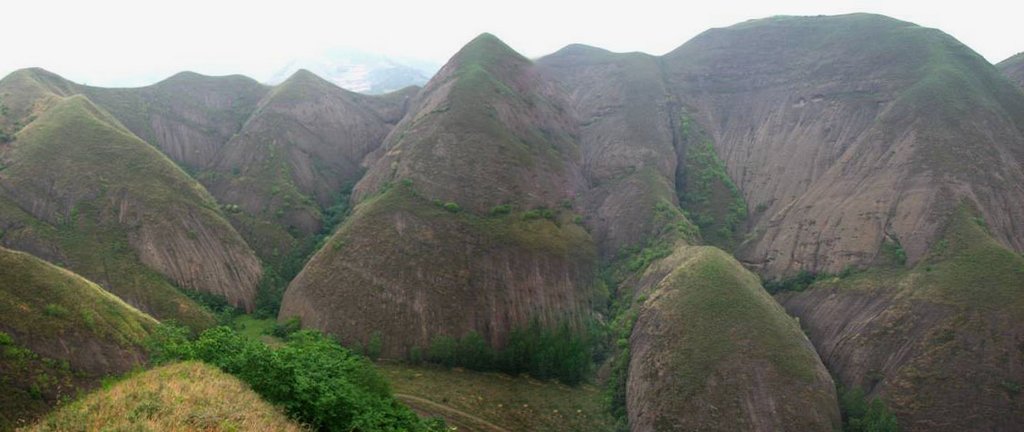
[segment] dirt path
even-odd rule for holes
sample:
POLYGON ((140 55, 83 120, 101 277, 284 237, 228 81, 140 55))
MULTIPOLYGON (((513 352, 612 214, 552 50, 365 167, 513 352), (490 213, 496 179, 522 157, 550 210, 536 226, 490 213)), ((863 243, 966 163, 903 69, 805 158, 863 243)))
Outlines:
POLYGON ((458 427, 460 431, 464 430, 469 431, 496 432, 510 432, 510 431, 473 415, 448 406, 415 396, 406 394, 394 393, 396 398, 410 406, 413 410, 423 414, 432 415, 438 415, 444 418, 450 425, 458 427))

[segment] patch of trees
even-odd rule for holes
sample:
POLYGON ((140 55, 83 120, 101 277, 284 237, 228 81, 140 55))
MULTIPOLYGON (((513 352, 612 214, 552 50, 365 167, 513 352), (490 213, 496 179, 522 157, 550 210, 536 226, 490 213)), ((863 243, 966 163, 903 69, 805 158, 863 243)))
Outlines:
POLYGON ((899 427, 895 415, 891 413, 880 399, 875 398, 868 401, 860 388, 846 389, 840 387, 838 390, 843 421, 843 432, 899 432, 899 427))
POLYGON ((493 349, 479 333, 472 332, 460 338, 445 336, 435 337, 426 355, 415 348, 410 354, 410 358, 414 363, 423 360, 448 367, 460 367, 480 371, 497 371, 512 374, 526 373, 538 379, 556 379, 565 384, 574 385, 583 381, 592 370, 595 355, 601 355, 596 351, 597 329, 593 324, 582 331, 566 323, 552 328, 544 326, 534 319, 530 325, 512 331, 505 347, 499 350, 493 349))
POLYGON ((152 361, 158 363, 185 360, 201 360, 241 379, 266 400, 281 407, 293 419, 322 431, 443 431, 447 428, 441 419, 422 419, 394 398, 387 383, 366 358, 342 347, 336 342, 315 331, 297 331, 290 334, 284 346, 272 349, 261 342, 246 338, 227 327, 217 327, 206 331, 195 340, 189 339, 189 330, 164 324, 146 341, 152 361))

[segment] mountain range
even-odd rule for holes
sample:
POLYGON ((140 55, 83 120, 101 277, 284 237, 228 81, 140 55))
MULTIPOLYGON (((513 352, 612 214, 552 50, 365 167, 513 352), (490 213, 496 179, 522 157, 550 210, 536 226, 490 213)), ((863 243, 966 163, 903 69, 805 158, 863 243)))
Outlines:
POLYGON ((0 80, 0 309, 0 343, 27 352, 27 361, 0 360, 0 371, 15 371, 2 382, 2 427, 38 417, 71 389, 96 387, 102 374, 124 372, 146 360, 143 340, 163 321, 176 321, 198 333, 217 324, 212 303, 325 332, 343 344, 395 362, 428 362, 594 383, 605 390, 609 410, 622 430, 887 430, 881 424, 911 431, 1014 430, 1024 422, 1024 60, 1020 54, 995 66, 944 32, 876 15, 765 18, 707 31, 660 57, 573 44, 540 59, 529 60, 489 33, 465 44, 423 87, 387 87, 388 94, 363 94, 340 88, 336 77, 299 69, 272 86, 241 76, 211 77, 184 72, 148 87, 109 89, 79 85, 42 69, 22 69, 0 80), (62 378, 44 389, 30 390, 41 372, 62 378), (877 404, 860 413, 848 407, 855 394, 877 404), (63 373, 45 369, 63 360, 63 373))

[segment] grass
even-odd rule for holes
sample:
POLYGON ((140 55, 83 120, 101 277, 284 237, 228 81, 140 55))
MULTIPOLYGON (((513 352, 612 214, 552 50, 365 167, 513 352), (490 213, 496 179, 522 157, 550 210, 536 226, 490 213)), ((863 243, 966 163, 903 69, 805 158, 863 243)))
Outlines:
POLYGON ((686 255, 682 264, 664 279, 644 307, 659 309, 664 320, 685 324, 673 337, 670 361, 684 382, 695 385, 679 386, 680 397, 686 397, 700 390, 711 373, 728 363, 736 361, 740 352, 755 353, 769 361, 778 373, 807 382, 814 378, 815 354, 799 341, 806 339, 799 327, 761 287, 757 277, 745 269, 725 252, 711 247, 695 247, 677 252, 686 255))
POLYGON ((142 342, 157 323, 153 318, 142 313, 100 287, 67 270, 60 268, 27 254, 0 248, 0 377, 0 431, 22 424, 41 415, 63 398, 74 396, 80 388, 93 384, 99 379, 95 371, 90 372, 86 368, 94 368, 96 363, 133 355, 142 357, 142 342), (40 355, 35 351, 42 349, 53 352, 55 346, 63 346, 63 358, 52 358, 40 355), (89 346, 101 350, 99 354, 89 352, 89 346))
POLYGON ((611 430, 613 423, 605 405, 601 390, 591 385, 570 387, 550 381, 540 381, 524 376, 515 377, 499 373, 487 373, 428 366, 417 366, 388 362, 380 362, 376 365, 390 383, 397 397, 422 414, 442 415, 453 426, 463 425, 463 429, 487 431, 497 430, 516 431, 596 431, 611 430), (502 429, 491 428, 474 420, 473 416, 502 429), (426 400, 434 404, 417 403, 416 399, 426 400), (439 405, 447 409, 440 409, 432 404, 439 405))
POLYGON ((2 218, 37 219, 31 230, 17 235, 34 235, 59 247, 66 260, 65 264, 91 279, 101 282, 113 292, 150 312, 160 319, 175 319, 197 329, 212 325, 212 316, 178 291, 175 283, 142 263, 137 247, 130 242, 131 235, 141 229, 163 229, 172 238, 176 233, 195 242, 195 232, 182 232, 181 218, 191 218, 216 234, 216 240, 232 248, 245 248, 244 242, 224 218, 215 202, 205 189, 159 152, 127 131, 119 123, 82 96, 73 96, 59 102, 19 133, 17 143, 7 155, 12 162, 4 171, 7 188, 18 191, 20 207, 35 209, 33 218, 1 204, 2 218), (31 206, 23 202, 26 196, 37 196, 31 206), (53 196, 53 190, 61 190, 62 197, 53 196))
POLYGON ((196 362, 184 362, 161 367, 129 377, 111 386, 61 408, 27 431, 143 430, 246 431, 299 431, 304 429, 286 418, 282 412, 262 400, 243 383, 211 366, 196 362))

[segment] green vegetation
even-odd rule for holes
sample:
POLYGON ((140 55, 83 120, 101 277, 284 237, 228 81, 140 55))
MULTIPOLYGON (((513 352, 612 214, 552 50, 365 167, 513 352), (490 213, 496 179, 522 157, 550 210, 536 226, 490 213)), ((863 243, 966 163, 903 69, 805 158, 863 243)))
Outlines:
POLYGON ((686 210, 688 218, 699 226, 702 238, 709 244, 730 250, 735 246, 748 212, 746 203, 738 188, 726 172, 724 163, 718 157, 711 142, 688 116, 683 115, 680 122, 680 133, 686 145, 685 165, 680 170, 677 180, 680 204, 686 210))
POLYGON ((588 384, 569 386, 553 381, 541 381, 526 375, 514 377, 498 372, 478 372, 457 368, 453 369, 435 366, 415 366, 399 363, 383 362, 377 364, 378 370, 387 378, 399 399, 418 412, 445 417, 450 427, 456 427, 460 430, 493 430, 553 432, 571 431, 590 432, 611 430, 612 421, 608 416, 599 388, 588 384))
POLYGON ((895 415, 891 413, 880 399, 876 398, 867 401, 863 390, 859 388, 846 389, 841 386, 837 388, 843 421, 843 432, 899 432, 899 427, 895 415))
POLYGON ((287 419, 281 412, 262 400, 240 381, 210 366, 197 362, 185 362, 168 365, 132 375, 60 408, 27 431, 81 431, 92 430, 115 431, 183 430, 222 431, 300 431, 306 429, 287 419))
POLYGON ((882 255, 890 262, 894 265, 899 266, 906 266, 907 257, 906 253, 898 241, 890 240, 887 239, 882 243, 881 248, 882 255))
POLYGON ((552 330, 534 319, 529 326, 512 330, 505 348, 495 351, 479 333, 472 332, 460 338, 440 336, 433 339, 427 355, 428 361, 448 367, 462 367, 478 371, 499 371, 510 374, 528 373, 537 379, 556 379, 568 385, 577 385, 589 377, 595 354, 595 342, 600 335, 596 325, 591 325, 588 332, 581 332, 565 322, 552 330))
POLYGON ((317 235, 307 238, 302 244, 292 249, 289 255, 264 266, 263 276, 257 289, 256 306, 255 314, 259 317, 276 317, 279 312, 284 293, 288 285, 303 268, 312 256, 325 245, 335 230, 351 213, 349 202, 354 182, 342 189, 337 198, 334 205, 323 211, 322 229, 317 235))
POLYGON ((240 335, 228 327, 218 327, 208 330, 193 341, 187 339, 187 329, 164 326, 149 343, 153 359, 158 362, 177 360, 201 360, 237 377, 268 401, 279 406, 292 418, 320 430, 330 431, 375 430, 444 431, 444 423, 436 420, 421 420, 410 410, 395 400, 386 381, 376 371, 367 359, 341 347, 338 343, 312 331, 301 331, 291 334, 283 346, 273 349, 261 342, 240 335))

